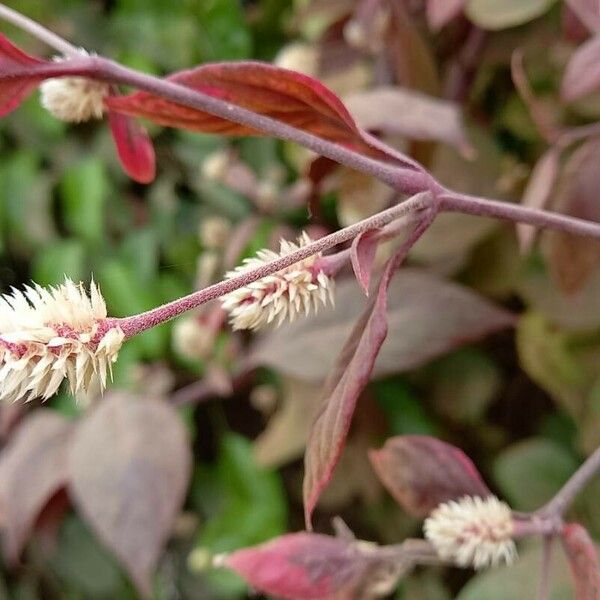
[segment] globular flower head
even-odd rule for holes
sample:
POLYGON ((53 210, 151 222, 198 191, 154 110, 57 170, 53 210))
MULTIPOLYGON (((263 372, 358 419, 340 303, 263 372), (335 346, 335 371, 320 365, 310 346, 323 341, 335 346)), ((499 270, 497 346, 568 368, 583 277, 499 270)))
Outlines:
MULTIPOLYGON (((275 320, 278 326, 288 317, 292 322, 298 314, 309 314, 312 306, 316 312, 320 304, 333 303, 333 281, 323 270, 319 264, 321 253, 311 256, 280 271, 238 289, 224 296, 222 300, 223 309, 230 314, 230 321, 234 329, 257 329, 275 320)), ((260 250, 255 257, 246 259, 242 265, 226 274, 227 279, 262 266, 272 261, 295 251, 312 241, 304 232, 295 243, 281 240, 279 253, 269 250, 260 250)))
MULTIPOLYGON (((111 90, 107 83, 80 77, 63 77, 49 79, 43 82, 40 87, 42 106, 58 119, 64 121, 78 123, 87 121, 91 119, 101 119, 106 111, 104 100, 111 90)), ((83 48, 80 52, 84 55, 89 55, 83 48)), ((55 57, 56 61, 64 60, 60 57, 55 57)))
POLYGON ((94 378, 98 377, 102 390, 106 386, 107 376, 116 359, 124 338, 122 330, 108 321, 105 303, 96 285, 92 281, 89 296, 81 285, 66 279, 64 284, 46 289, 36 284, 0 297, 0 400, 11 401, 22 399, 27 401, 37 397, 47 399, 57 391, 63 379, 68 378, 71 392, 86 391, 94 378))
POLYGON ((516 559, 516 547, 512 537, 514 533, 514 523, 510 507, 493 495, 485 498, 466 496, 458 500, 440 504, 424 522, 424 535, 433 545, 442 558, 450 560, 463 567, 471 566, 477 569, 490 566, 495 566, 501 563, 510 564, 516 559))

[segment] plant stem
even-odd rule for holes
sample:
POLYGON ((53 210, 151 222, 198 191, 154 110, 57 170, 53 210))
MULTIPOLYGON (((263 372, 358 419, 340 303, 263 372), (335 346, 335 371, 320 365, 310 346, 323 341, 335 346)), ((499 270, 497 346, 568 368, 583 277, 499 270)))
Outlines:
POLYGON ((58 51, 65 56, 82 56, 78 48, 71 44, 61 37, 24 15, 0 3, 0 18, 24 31, 58 51))
POLYGON ((432 195, 423 191, 405 201, 375 215, 317 240, 291 253, 262 266, 218 283, 141 314, 114 320, 123 331, 128 338, 173 318, 191 309, 285 268, 310 256, 329 249, 352 239, 362 232, 380 228, 404 215, 430 207, 435 203, 432 195))
POLYGON ((542 559, 541 572, 538 593, 538 600, 549 600, 549 589, 551 568, 553 544, 554 538, 550 535, 544 537, 542 551, 542 559))
POLYGON ((535 513, 542 517, 553 517, 562 516, 572 503, 581 490, 588 484, 591 479, 600 474, 600 446, 592 453, 554 497, 554 498, 535 513))

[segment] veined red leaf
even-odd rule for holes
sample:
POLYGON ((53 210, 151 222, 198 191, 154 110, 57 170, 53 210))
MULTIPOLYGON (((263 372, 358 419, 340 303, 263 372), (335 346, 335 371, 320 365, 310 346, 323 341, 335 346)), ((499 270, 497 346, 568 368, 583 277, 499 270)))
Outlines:
POLYGON ((586 529, 577 523, 571 523, 564 526, 561 533, 561 539, 571 570, 576 592, 575 596, 576 600, 597 600, 600 596, 600 562, 595 545, 586 529))
POLYGON ((365 232, 360 234, 352 241, 351 250, 351 261, 355 276, 367 296, 369 295, 370 282, 371 274, 379 241, 374 236, 375 231, 365 232))
POLYGON ((43 409, 35 412, 24 420, 14 435, 9 445, 3 449, 0 462, 0 510, 3 522, 3 548, 6 559, 10 563, 16 562, 42 510, 50 500, 67 482, 68 475, 67 460, 67 452, 72 432, 72 423, 54 411, 43 409))
POLYGON ((561 88, 561 94, 564 100, 569 102, 574 101, 600 88, 600 34, 597 34, 579 47, 568 62, 563 78, 561 88))
POLYGON ((466 0, 427 0, 427 21, 430 28, 435 31, 439 30, 461 13, 466 4, 466 0))
POLYGON ((155 155, 152 143, 146 132, 138 123, 127 116, 109 110, 109 122, 113 138, 121 164, 124 170, 131 178, 140 183, 149 183, 153 181, 155 176, 155 155))
MULTIPOLYGON (((257 61, 236 62, 208 64, 176 73, 166 78, 170 81, 285 123, 320 137, 360 151, 375 158, 401 162, 406 165, 414 164, 407 157, 404 162, 398 153, 386 151, 380 148, 359 128, 343 103, 334 93, 318 81, 306 75, 257 61)), ((166 126, 224 135, 262 135, 261 132, 200 110, 184 106, 144 91, 140 91, 126 96, 113 96, 107 99, 107 105, 113 110, 133 116, 140 116, 166 126)))
POLYGON ((468 495, 486 497, 490 492, 470 458, 459 449, 438 439, 427 436, 410 435, 390 438, 380 450, 370 451, 370 458, 375 470, 389 492, 406 511, 416 517, 425 517, 437 506, 441 503, 468 495))
POLYGON ((323 402, 321 410, 315 420, 309 438, 305 455, 305 471, 303 487, 303 494, 306 525, 310 528, 312 513, 322 492, 331 479, 333 471, 341 456, 359 395, 368 383, 378 354, 386 337, 388 328, 387 317, 387 291, 400 257, 405 254, 402 246, 388 262, 379 282, 376 296, 371 301, 354 327, 324 385, 322 396, 323 402))
POLYGON ((367 569, 372 566, 374 554, 360 549, 356 542, 324 535, 308 533, 297 533, 282 536, 262 545, 236 551, 225 558, 224 565, 237 572, 253 587, 263 593, 292 600, 312 600, 328 598, 346 591, 348 598, 355 597, 350 594, 364 576, 367 569))
POLYGON ((14 45, 4 36, 0 34, 0 117, 5 116, 19 106, 39 84, 44 79, 31 68, 47 64, 47 62, 26 54, 14 45))

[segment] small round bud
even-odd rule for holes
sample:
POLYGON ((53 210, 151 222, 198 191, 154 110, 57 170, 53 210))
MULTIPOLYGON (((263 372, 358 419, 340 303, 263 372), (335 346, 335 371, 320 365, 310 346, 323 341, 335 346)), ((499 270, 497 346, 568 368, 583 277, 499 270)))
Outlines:
POLYGON ((202 163, 201 170, 202 175, 207 181, 219 182, 223 181, 230 163, 230 157, 227 151, 220 150, 208 155, 202 163))
POLYGON ((314 76, 318 73, 319 59, 319 52, 317 48, 312 45, 300 42, 296 42, 287 45, 280 50, 276 57, 274 62, 278 67, 300 72, 309 75, 314 76))
POLYGON ((231 225, 229 221, 223 217, 217 216, 212 216, 201 221, 199 229, 199 234, 200 242, 206 247, 212 249, 218 249, 223 247, 228 240, 231 230, 231 225))

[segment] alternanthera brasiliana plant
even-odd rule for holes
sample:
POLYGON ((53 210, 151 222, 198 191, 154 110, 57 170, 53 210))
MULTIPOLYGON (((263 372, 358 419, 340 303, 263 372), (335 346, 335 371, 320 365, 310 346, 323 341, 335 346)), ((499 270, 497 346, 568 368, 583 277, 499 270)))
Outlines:
MULTIPOLYGON (((306 315, 333 302, 335 275, 348 262, 369 299, 322 390, 322 407, 313 426, 305 457, 304 497, 306 525, 310 530, 312 513, 339 460, 359 396, 370 378, 376 357, 387 335, 387 292, 394 275, 413 246, 442 212, 459 212, 600 239, 600 224, 549 211, 456 192, 441 185, 422 165, 360 128, 342 101, 317 79, 260 62, 206 64, 159 79, 77 48, 19 14, 0 5, 0 16, 49 44, 59 54, 48 59, 31 56, 4 37, 0 37, 0 114, 5 117, 39 87, 42 105, 56 118, 74 123, 107 117, 124 170, 136 181, 150 183, 155 173, 153 146, 135 119, 143 118, 165 126, 226 135, 266 135, 294 142, 330 160, 377 178, 394 190, 398 200, 393 206, 314 241, 304 233, 298 240, 282 240, 279 251, 264 250, 227 274, 222 281, 144 313, 121 318, 110 317, 95 283, 87 290, 70 281, 49 290, 35 285, 6 294, 0 303, 1 399, 12 401, 51 397, 66 378, 73 393, 87 390, 95 378, 103 389, 122 344, 132 337, 217 298, 236 329, 255 329, 306 315), (375 253, 381 240, 397 240, 399 245, 375 282, 371 282, 375 253), (120 94, 120 85, 136 89, 133 93, 120 94)), ((427 437, 399 437, 371 455, 373 465, 384 484, 408 512, 424 519, 424 540, 410 540, 393 547, 378 547, 341 535, 336 538, 309 533, 285 536, 267 545, 221 557, 216 561, 237 571, 258 589, 288 598, 322 598, 337 594, 363 598, 388 593, 402 575, 417 564, 443 564, 479 568, 513 563, 517 555, 515 540, 532 535, 543 535, 548 551, 552 539, 559 536, 571 560, 578 582, 587 579, 598 590, 597 561, 583 529, 563 523, 562 516, 576 494, 600 468, 600 454, 596 451, 548 505, 531 514, 514 513, 506 503, 492 495, 468 458, 457 449, 427 437)), ((499 327, 512 325, 508 316, 499 327)))

